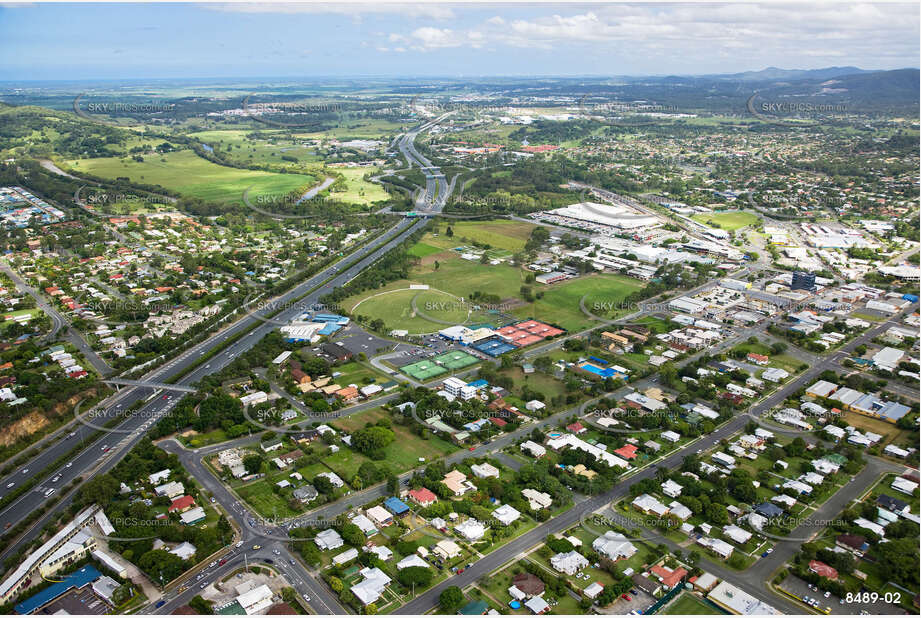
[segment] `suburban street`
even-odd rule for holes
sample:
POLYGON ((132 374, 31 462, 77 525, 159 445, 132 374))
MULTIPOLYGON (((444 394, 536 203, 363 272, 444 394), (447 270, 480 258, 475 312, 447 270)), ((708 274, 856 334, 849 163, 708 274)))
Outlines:
MULTIPOLYGON (((650 466, 633 475, 610 491, 577 504, 566 512, 546 522, 474 563, 471 568, 428 590, 398 610, 399 614, 424 614, 438 604, 438 596, 444 588, 455 584, 463 588, 494 571, 551 534, 566 530, 594 512, 626 496, 631 485, 641 480, 655 477, 655 467, 650 466)), ((738 414, 706 437, 692 443, 655 464, 657 468, 676 469, 686 456, 692 455, 699 449, 705 450, 743 429, 753 417, 761 417, 764 413, 785 400, 790 394, 812 383, 820 373, 832 367, 838 358, 887 329, 898 321, 898 315, 885 322, 877 325, 846 344, 840 350, 809 369, 755 405, 750 411, 751 416, 738 414)), ((731 582, 747 592, 787 613, 795 614, 802 613, 803 608, 796 606, 788 600, 767 590, 767 582, 764 576, 789 558, 796 549, 796 544, 783 543, 784 551, 775 551, 778 556, 764 566, 757 566, 760 577, 750 577, 749 571, 738 573, 722 568, 723 573, 731 582)), ((859 483, 855 480, 853 488, 846 488, 836 494, 825 507, 816 511, 810 519, 827 519, 826 515, 860 494, 859 483)), ((869 465, 859 476, 861 483, 871 484, 881 471, 893 465, 880 461, 869 465)), ((917 310, 917 302, 903 310, 909 313, 917 310)), ((800 527, 809 531, 810 522, 804 522, 800 527)))
MULTIPOLYGON (((9 527, 25 517, 55 492, 45 495, 52 487, 64 487, 74 479, 86 480, 94 475, 111 470, 126 453, 145 436, 146 431, 179 401, 176 395, 160 395, 157 386, 131 386, 126 388, 100 407, 106 411, 93 419, 94 427, 83 425, 35 456, 28 465, 1 481, 6 483, 4 493, 15 488, 9 485, 36 477, 47 479, 8 504, 0 513, 0 526, 9 527), (122 417, 126 419, 89 444, 84 443, 109 419, 122 417), (67 465, 55 471, 46 468, 78 446, 82 449, 67 465), (148 401, 137 411, 130 414, 125 412, 133 403, 144 398, 148 401)), ((205 376, 220 370, 278 326, 297 316, 331 291, 344 285, 422 226, 425 219, 404 218, 380 236, 286 292, 274 301, 246 315, 199 344, 145 376, 143 381, 149 383, 166 382, 175 376, 183 375, 176 383, 183 386, 194 385, 205 376), (232 338, 233 342, 203 364, 199 358, 222 346, 232 338)), ((416 152, 412 140, 419 131, 435 126, 436 120, 412 132, 412 138, 400 142, 401 151, 419 164, 427 166, 431 191, 426 213, 436 214, 443 208, 452 185, 445 183, 443 175, 416 152)), ((79 491, 78 487, 69 490, 53 508, 39 518, 0 555, 4 559, 17 552, 65 508, 79 491)), ((335 598, 327 597, 326 608, 335 614, 335 598)), ((316 593, 322 607, 324 601, 320 591, 316 593)))
MULTIPOLYGON (((127 387, 107 404, 98 406, 106 412, 94 418, 94 424, 101 426, 110 418, 126 417, 125 421, 85 446, 85 442, 97 429, 83 425, 38 454, 21 470, 0 482, 4 483, 0 496, 15 489, 9 483, 19 484, 36 476, 44 480, 0 511, 0 526, 16 524, 49 497, 44 495, 51 485, 47 479, 58 477, 55 487, 63 487, 76 478, 86 479, 94 474, 108 470, 143 437, 145 431, 175 405, 177 398, 166 395, 159 397, 157 388, 127 387), (76 447, 82 449, 68 465, 55 471, 46 469, 76 447), (134 403, 145 398, 149 401, 129 417, 124 411, 134 403)), ((345 284, 423 225, 424 219, 404 218, 386 232, 339 261, 307 279, 259 310, 253 311, 144 377, 144 381, 165 382, 174 376, 185 374, 177 383, 191 386, 205 376, 218 371, 277 327, 301 313, 331 291, 345 284), (203 365, 199 363, 199 358, 237 337, 241 337, 203 365), (266 319, 275 309, 281 312, 266 319)), ((4 559, 15 552, 70 502, 76 491, 71 489, 55 507, 37 521, 0 555, 4 559)), ((438 213, 447 199, 449 187, 437 175, 437 168, 429 168, 433 173, 433 186, 443 187, 427 212, 438 213)), ((420 157, 410 142, 400 144, 411 157, 420 157)))

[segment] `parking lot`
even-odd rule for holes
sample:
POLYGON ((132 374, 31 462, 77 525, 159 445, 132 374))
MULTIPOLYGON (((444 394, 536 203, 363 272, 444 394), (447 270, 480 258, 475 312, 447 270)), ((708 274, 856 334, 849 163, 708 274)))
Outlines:
POLYGON ((384 339, 369 333, 359 326, 353 323, 346 327, 335 337, 334 341, 349 350, 356 357, 359 353, 363 353, 368 357, 372 357, 384 351, 388 351, 394 347, 395 343, 390 340, 384 339))
POLYGON ((820 608, 830 607, 831 614, 850 615, 866 614, 881 615, 907 615, 906 611, 900 607, 886 602, 881 598, 875 603, 846 603, 842 604, 837 596, 831 595, 826 599, 822 590, 816 591, 812 590, 806 582, 791 574, 782 583, 780 587, 801 599, 805 597, 818 599, 820 608))
POLYGON ((634 587, 631 591, 627 593, 631 600, 627 600, 620 596, 614 603, 604 608, 594 608, 599 614, 614 615, 628 615, 635 610, 642 613, 656 602, 655 598, 645 592, 634 587))

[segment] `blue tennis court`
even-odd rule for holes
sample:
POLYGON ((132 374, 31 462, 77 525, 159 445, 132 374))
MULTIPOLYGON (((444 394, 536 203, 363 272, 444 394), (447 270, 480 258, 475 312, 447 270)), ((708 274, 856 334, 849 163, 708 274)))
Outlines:
POLYGON ((494 358, 509 351, 517 349, 515 346, 503 340, 496 338, 492 338, 470 345, 475 349, 494 358))

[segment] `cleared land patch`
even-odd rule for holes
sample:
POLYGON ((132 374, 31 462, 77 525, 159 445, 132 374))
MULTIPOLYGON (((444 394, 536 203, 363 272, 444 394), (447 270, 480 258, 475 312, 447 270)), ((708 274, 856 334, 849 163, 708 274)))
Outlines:
POLYGON ((283 195, 302 188, 306 191, 318 181, 314 177, 300 174, 278 174, 255 170, 240 169, 221 166, 204 159, 189 150, 144 157, 144 162, 112 157, 68 161, 69 168, 77 173, 83 172, 106 178, 126 177, 135 182, 159 185, 187 196, 220 203, 242 203, 242 193, 252 185, 251 193, 283 195))

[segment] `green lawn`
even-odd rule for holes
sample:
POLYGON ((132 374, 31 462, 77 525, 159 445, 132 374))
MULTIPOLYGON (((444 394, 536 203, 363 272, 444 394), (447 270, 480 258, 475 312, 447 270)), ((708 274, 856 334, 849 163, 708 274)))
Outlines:
POLYGON ((295 190, 310 188, 317 180, 311 176, 296 174, 279 174, 220 166, 200 157, 190 150, 183 150, 162 155, 146 156, 143 162, 137 162, 132 159, 109 157, 68 161, 69 168, 78 173, 82 172, 106 178, 127 177, 138 183, 159 185, 191 197, 222 203, 242 203, 242 194, 249 186, 251 196, 270 195, 281 197, 295 190))
POLYGON ((523 318, 531 318, 552 323, 571 331, 580 330, 596 325, 599 321, 590 319, 581 309, 580 300, 584 297, 585 308, 599 317, 608 317, 630 313, 636 308, 624 307, 623 301, 630 294, 645 287, 642 282, 622 275, 606 274, 593 274, 547 286, 535 283, 534 292, 543 292, 543 298, 537 299, 532 305, 516 309, 512 313, 523 318))
POLYGON ((413 334, 436 332, 446 326, 439 321, 446 321, 452 323, 464 323, 467 319, 467 307, 451 294, 434 289, 424 290, 408 290, 409 282, 399 281, 366 295, 347 300, 343 305, 349 308, 350 313, 383 319, 386 331, 403 328, 413 334), (415 297, 417 311, 414 312, 412 302, 415 297))
POLYGON ((692 594, 687 592, 683 592, 660 613, 666 615, 721 615, 721 612, 705 603, 692 594))
POLYGON ((412 246, 407 252, 409 255, 422 258, 442 251, 442 249, 423 242, 419 242, 412 246))
POLYGON ((288 508, 287 500, 283 497, 274 493, 269 481, 264 479, 237 488, 237 493, 259 513, 264 516, 285 518, 294 516, 299 513, 288 508))
MULTIPOLYGON (((427 463, 457 450, 456 446, 451 443, 434 436, 426 440, 414 434, 405 426, 393 424, 392 429, 395 434, 394 442, 384 449, 385 456, 383 460, 373 462, 377 467, 399 474, 423 465, 418 459, 423 457, 427 463)), ((373 460, 346 447, 324 459, 325 464, 347 482, 351 481, 361 464, 373 460)), ((363 427, 369 422, 374 423, 388 414, 385 410, 378 408, 338 420, 334 423, 337 427, 350 432, 363 427)))
POLYGON ((453 238, 442 234, 432 243, 445 248, 451 248, 461 245, 476 242, 487 244, 493 248, 506 250, 515 253, 523 250, 526 242, 536 225, 517 221, 497 220, 487 221, 458 221, 445 224, 444 230, 451 226, 453 233, 453 238))
POLYGON ((379 173, 379 168, 361 167, 363 168, 326 168, 325 171, 331 175, 338 174, 344 176, 346 187, 344 192, 330 190, 330 198, 353 204, 369 205, 388 200, 390 197, 380 184, 373 183, 363 179, 366 174, 375 175, 379 173))
POLYGON ((719 227, 727 231, 734 231, 757 223, 761 220, 757 215, 745 212, 728 211, 726 212, 703 213, 693 215, 692 219, 701 223, 715 227, 719 227))
MULTIPOLYGON (((342 303, 350 312, 384 320, 387 329, 402 328, 412 333, 428 333, 440 330, 443 325, 413 314, 410 301, 417 291, 396 292, 408 288, 411 283, 428 284, 433 289, 420 293, 416 306, 429 316, 452 323, 464 323, 467 313, 454 297, 467 299, 475 292, 497 295, 500 299, 520 299, 520 290, 528 273, 522 269, 505 264, 492 266, 458 258, 440 259, 437 270, 434 263, 414 267, 409 280, 395 281, 382 288, 351 297, 342 303)), ((585 329, 598 323, 581 310, 580 301, 584 296, 586 308, 600 317, 608 318, 633 312, 635 308, 624 304, 624 298, 645 286, 641 281, 617 274, 593 274, 551 285, 531 284, 532 293, 544 295, 532 303, 512 309, 510 313, 521 319, 531 318, 552 323, 571 331, 585 329)), ((430 244, 434 248, 440 237, 430 244)))

